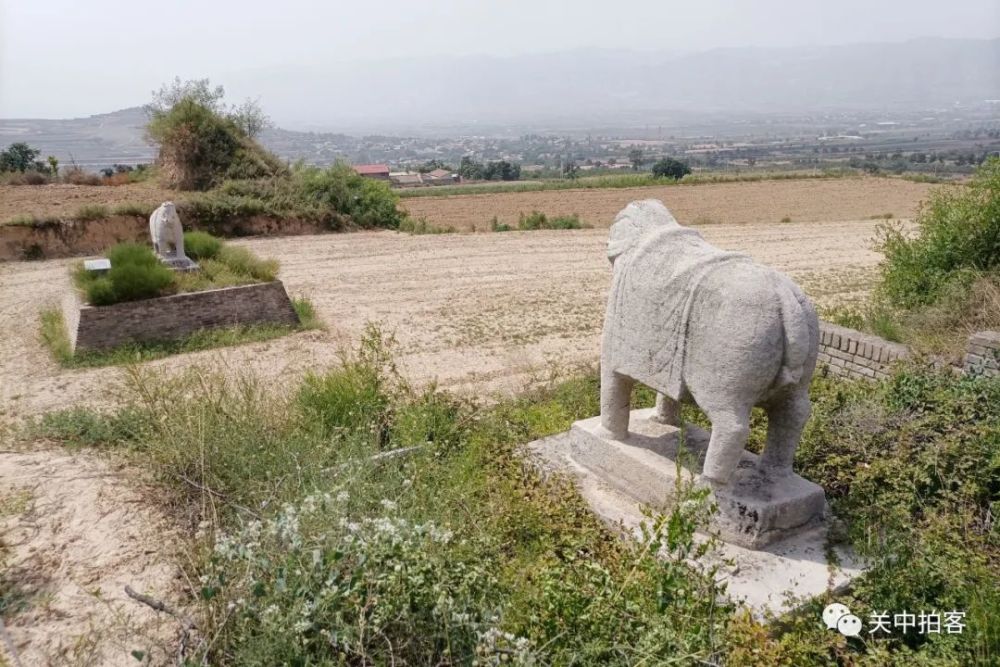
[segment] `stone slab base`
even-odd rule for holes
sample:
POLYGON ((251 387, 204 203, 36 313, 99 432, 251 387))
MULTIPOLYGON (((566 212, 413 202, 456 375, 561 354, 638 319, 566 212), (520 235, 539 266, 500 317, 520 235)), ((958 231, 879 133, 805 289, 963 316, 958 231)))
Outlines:
POLYGON ((270 324, 297 326, 300 320, 280 280, 271 282, 194 292, 103 306, 83 305, 75 291, 67 296, 63 304, 64 319, 74 351, 110 349, 126 343, 166 341, 181 338, 199 330, 239 325, 270 324))
MULTIPOLYGON (((672 448, 676 458, 677 430, 648 420, 651 411, 637 411, 632 417, 630 444, 607 440, 602 453, 613 450, 610 459, 600 458, 602 447, 588 430, 594 427, 592 419, 577 423, 570 431, 529 443, 527 452, 544 473, 569 475, 598 517, 627 534, 638 536, 640 523, 644 521, 643 506, 669 507, 677 479, 694 480, 698 468, 699 442, 707 444, 706 432, 693 428, 685 429, 685 454, 680 455, 689 468, 663 458, 672 448), (638 447, 636 442, 644 443, 661 450, 638 447), (673 442, 663 435, 673 433, 673 442)), ((757 614, 782 613, 798 606, 803 600, 844 587, 862 571, 863 563, 846 545, 828 545, 828 524, 813 518, 806 524, 758 548, 717 540, 701 566, 719 566, 719 579, 727 585, 727 593, 736 602, 744 604, 757 614), (828 561, 828 547, 834 558, 828 561)), ((809 503, 815 503, 814 484, 807 483, 798 493, 804 493, 809 503)), ((788 517, 776 508, 768 511, 777 526, 788 517)), ((722 534, 726 523, 710 527, 710 532, 722 534)), ((716 498, 721 510, 727 501, 723 498, 716 498)), ((709 540, 708 536, 699 535, 698 540, 709 540)))
MULTIPOLYGON (((683 430, 651 420, 653 409, 632 411, 630 418, 630 434, 624 441, 614 440, 600 425, 599 417, 573 423, 572 430, 572 458, 625 496, 658 509, 668 509, 680 481, 694 481, 701 470, 710 434, 699 428, 689 425, 683 430)), ((774 479, 757 469, 757 455, 745 451, 731 482, 713 493, 718 509, 712 525, 724 541, 750 548, 759 548, 797 533, 810 530, 822 524, 825 511, 825 496, 821 487, 794 474, 774 479)))

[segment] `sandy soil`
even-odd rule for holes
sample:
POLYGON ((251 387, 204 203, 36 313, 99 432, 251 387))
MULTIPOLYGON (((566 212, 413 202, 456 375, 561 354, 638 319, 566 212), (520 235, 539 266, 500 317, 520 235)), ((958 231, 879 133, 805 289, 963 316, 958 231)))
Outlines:
MULTIPOLYGON (((293 380, 306 371, 336 364, 341 346, 355 342, 368 321, 378 321, 397 334, 401 367, 416 381, 437 380, 442 387, 472 392, 513 391, 549 367, 594 362, 598 356, 599 334, 610 271, 604 253, 607 231, 601 230, 430 236, 414 236, 385 232, 243 240, 257 253, 281 260, 281 275, 291 295, 308 295, 329 328, 236 348, 208 351, 151 362, 152 368, 179 369, 195 364, 251 369, 276 382, 293 380)), ((122 370, 113 368, 62 370, 39 341, 38 311, 44 304, 56 304, 69 287, 66 260, 0 263, 0 422, 71 405, 105 403, 122 370)), ((876 223, 869 221, 753 225, 708 225, 701 228, 707 239, 723 248, 748 251, 757 259, 788 272, 822 307, 853 301, 865 296, 879 257, 868 245, 876 223)))
POLYGON ((595 227, 608 227, 620 209, 635 199, 658 198, 664 201, 680 222, 686 224, 727 223, 776 223, 788 216, 793 222, 861 220, 888 213, 901 218, 911 218, 916 215, 919 204, 935 186, 888 178, 854 178, 823 180, 791 180, 613 189, 573 190, 409 198, 403 199, 403 206, 416 218, 424 217, 433 224, 464 230, 487 230, 494 215, 500 223, 516 224, 520 214, 537 210, 550 215, 578 214, 584 222, 595 227))
MULTIPOLYGON (((136 490, 134 475, 89 456, 77 456, 60 451, 18 452, 0 452, 0 598, 6 607, 4 614, 9 637, 23 667, 50 665, 85 667, 93 665, 126 666, 139 664, 131 651, 142 651, 153 660, 142 664, 165 664, 173 655, 178 622, 125 596, 125 585, 176 606, 177 572, 166 552, 173 542, 169 525, 136 490)), ((0 649, 0 664, 17 665, 4 647, 0 649)))
POLYGON ((0 185, 0 223, 19 215, 34 215, 40 217, 70 217, 83 205, 104 205, 110 207, 123 203, 159 204, 176 196, 176 192, 162 188, 151 182, 144 182, 117 186, 92 186, 61 184, 53 184, 34 186, 20 186, 0 185))

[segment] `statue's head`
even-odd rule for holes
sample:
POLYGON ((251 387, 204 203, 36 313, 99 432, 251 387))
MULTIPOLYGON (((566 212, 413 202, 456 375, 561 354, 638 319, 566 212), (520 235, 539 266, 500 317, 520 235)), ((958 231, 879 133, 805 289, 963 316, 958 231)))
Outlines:
POLYGON ((647 199, 632 202, 619 212, 610 230, 607 254, 609 259, 613 264, 616 258, 633 247, 639 240, 643 236, 649 232, 661 227, 676 227, 680 226, 661 200, 647 199))
POLYGON ((167 201, 162 204, 165 214, 169 216, 173 217, 177 216, 175 204, 171 201, 167 201))

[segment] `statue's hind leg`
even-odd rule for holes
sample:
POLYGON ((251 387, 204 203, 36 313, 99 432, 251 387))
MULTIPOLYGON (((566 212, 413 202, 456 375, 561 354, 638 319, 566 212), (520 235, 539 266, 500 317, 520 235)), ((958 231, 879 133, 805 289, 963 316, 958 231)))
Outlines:
POLYGON ((655 409, 653 415, 653 420, 663 424, 675 426, 680 426, 680 406, 678 402, 662 393, 657 392, 656 397, 655 409))
POLYGON ((711 407, 701 406, 711 422, 711 435, 701 477, 714 484, 723 485, 729 482, 741 458, 748 440, 750 407, 711 407))
POLYGON ((811 412, 811 406, 807 387, 797 387, 764 407, 768 418, 768 427, 766 444, 758 464, 760 468, 779 474, 791 474, 795 449, 799 442, 802 432, 811 412))

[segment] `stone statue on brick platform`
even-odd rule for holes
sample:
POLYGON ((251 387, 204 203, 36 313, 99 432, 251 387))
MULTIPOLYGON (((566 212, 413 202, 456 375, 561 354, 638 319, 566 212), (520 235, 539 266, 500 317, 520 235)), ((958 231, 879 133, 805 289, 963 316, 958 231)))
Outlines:
POLYGON ((617 217, 611 231, 607 254, 613 265, 613 277, 604 326, 601 362, 601 424, 616 438, 625 438, 629 423, 629 394, 636 380, 658 391, 657 417, 665 423, 678 425, 678 401, 694 401, 713 424, 701 477, 715 485, 726 485, 735 471, 748 439, 751 408, 762 406, 768 415, 767 443, 758 464, 774 476, 791 473, 792 458, 810 411, 808 389, 816 361, 819 331, 815 309, 796 284, 786 276, 739 253, 721 251, 705 241, 697 231, 680 226, 660 201, 648 200, 631 203, 617 217))
POLYGON ((158 257, 167 265, 177 270, 185 271, 197 269, 197 265, 185 255, 184 248, 183 228, 174 203, 169 201, 164 203, 154 211, 150 217, 150 232, 154 250, 158 257))

